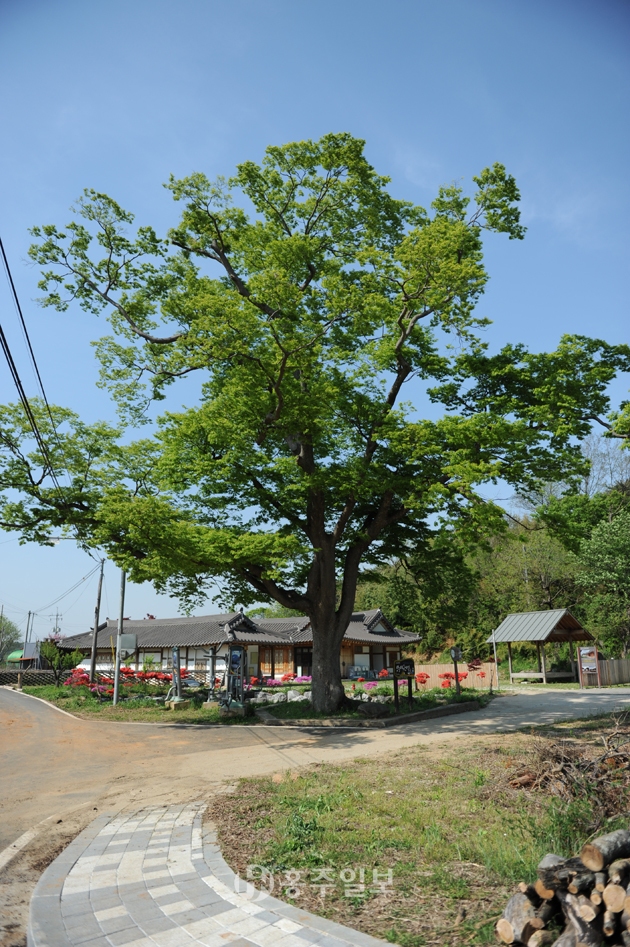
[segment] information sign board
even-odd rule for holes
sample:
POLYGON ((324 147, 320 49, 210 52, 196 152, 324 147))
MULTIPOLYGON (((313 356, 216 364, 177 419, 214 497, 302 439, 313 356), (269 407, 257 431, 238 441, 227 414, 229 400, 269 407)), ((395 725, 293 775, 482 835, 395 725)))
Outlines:
POLYGON ((394 663, 394 675, 396 679, 413 677, 415 674, 415 664, 413 659, 403 659, 394 663))

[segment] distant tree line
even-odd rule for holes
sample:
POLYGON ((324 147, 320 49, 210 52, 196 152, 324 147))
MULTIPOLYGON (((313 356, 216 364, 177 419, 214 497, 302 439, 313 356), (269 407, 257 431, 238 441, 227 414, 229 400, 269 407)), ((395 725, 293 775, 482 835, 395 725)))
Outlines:
MULTIPOLYGON (((609 440, 592 435, 582 446, 591 468, 579 487, 569 490, 554 484, 545 492, 516 498, 520 509, 504 518, 503 530, 472 540, 454 529, 436 529, 423 544, 416 544, 404 558, 399 558, 386 567, 362 574, 354 606, 359 610, 380 607, 395 624, 423 636, 419 651, 434 660, 455 640, 464 648, 466 658, 491 656, 487 639, 508 613, 567 607, 594 634, 607 657, 627 657, 630 653, 630 453, 609 440)), ((561 663, 568 658, 567 647, 556 647, 553 656, 561 663)), ((516 649, 516 655, 527 663, 531 647, 516 649)))

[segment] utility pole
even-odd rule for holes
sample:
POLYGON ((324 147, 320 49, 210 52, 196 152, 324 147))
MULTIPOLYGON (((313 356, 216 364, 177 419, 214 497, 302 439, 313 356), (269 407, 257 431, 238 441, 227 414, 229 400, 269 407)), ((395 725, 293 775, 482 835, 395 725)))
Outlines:
POLYGON ((22 659, 20 667, 20 672, 18 672, 18 689, 22 690, 22 670, 25 670, 26 651, 29 635, 29 627, 32 613, 34 618, 34 614, 29 609, 27 619, 23 649, 22 659))
POLYGON ((101 564, 94 618, 94 627, 92 644, 91 649, 89 679, 92 684, 95 680, 96 672, 97 640, 100 612, 101 595, 102 589, 105 559, 103 557, 101 564))
POLYGON ((121 570, 120 604, 115 662, 114 687, 113 702, 114 706, 118 703, 120 675, 121 653, 121 637, 123 633, 125 589, 126 575, 124 570, 121 570))

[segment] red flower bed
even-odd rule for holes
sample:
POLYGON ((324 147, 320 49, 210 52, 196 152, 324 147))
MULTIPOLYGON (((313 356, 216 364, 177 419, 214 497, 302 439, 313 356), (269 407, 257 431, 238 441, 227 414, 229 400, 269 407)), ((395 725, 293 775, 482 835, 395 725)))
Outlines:
POLYGON ((450 688, 451 686, 451 680, 447 679, 446 679, 442 681, 441 686, 443 688, 450 688))

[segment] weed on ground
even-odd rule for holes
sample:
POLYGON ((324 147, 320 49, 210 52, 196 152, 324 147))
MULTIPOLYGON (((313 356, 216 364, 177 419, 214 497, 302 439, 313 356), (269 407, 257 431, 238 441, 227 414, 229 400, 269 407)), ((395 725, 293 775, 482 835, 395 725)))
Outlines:
MULTIPOLYGON (((438 750, 421 746, 380 759, 361 760, 339 766, 319 765, 303 772, 240 781, 235 794, 213 799, 207 815, 218 827, 223 853, 234 870, 260 887, 273 889, 275 895, 317 913, 405 947, 495 944, 494 926, 516 882, 535 879, 537 862, 548 852, 573 855, 595 831, 616 829, 619 815, 630 807, 630 791, 610 792, 611 806, 603 817, 599 800, 603 783, 583 783, 556 796, 550 786, 537 789, 513 783, 524 767, 546 767, 558 744, 591 760, 603 754, 602 736, 610 736, 616 725, 609 717, 525 733, 465 740, 438 750)), ((617 730, 630 741, 630 728, 626 722, 617 730)))

